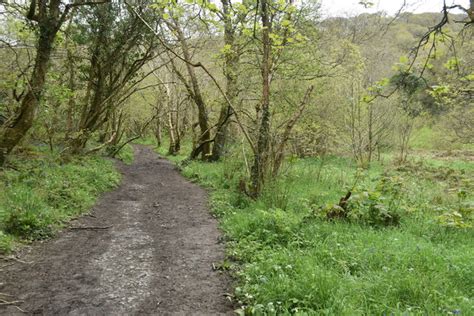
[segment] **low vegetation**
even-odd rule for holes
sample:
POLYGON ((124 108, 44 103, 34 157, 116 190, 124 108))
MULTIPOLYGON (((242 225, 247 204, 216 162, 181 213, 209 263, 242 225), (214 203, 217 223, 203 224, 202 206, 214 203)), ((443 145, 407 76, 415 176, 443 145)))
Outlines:
POLYGON ((17 242, 25 242, 50 237, 70 219, 88 211, 95 201, 99 194, 116 186, 120 180, 120 176, 114 168, 112 161, 99 157, 92 156, 78 157, 67 163, 62 163, 58 156, 45 152, 29 152, 23 157, 19 156, 11 162, 10 168, 0 171, 0 252, 9 253, 17 242))
POLYGON ((134 159, 134 154, 132 145, 128 144, 127 144, 120 150, 116 156, 116 158, 120 160, 124 163, 128 165, 132 164, 134 159))
MULTIPOLYGON (((278 314, 293 313, 345 315, 370 314, 469 314, 474 312, 474 265, 474 235, 471 230, 474 223, 473 191, 474 164, 460 161, 453 167, 444 161, 415 159, 401 165, 390 162, 375 164, 369 169, 359 169, 351 159, 332 156, 317 158, 291 159, 280 176, 267 186, 261 197, 255 200, 249 198, 238 188, 245 169, 243 158, 237 155, 229 157, 218 163, 186 162, 180 164, 185 176, 211 189, 211 205, 214 213, 220 220, 227 239, 227 258, 220 268, 230 269, 237 279, 236 298, 241 307, 240 314, 278 314), (336 206, 341 208, 341 213, 346 212, 339 204, 349 191, 353 194, 347 199, 346 216, 328 216, 336 206)), ((179 156, 173 159, 177 161, 185 157, 179 156)))

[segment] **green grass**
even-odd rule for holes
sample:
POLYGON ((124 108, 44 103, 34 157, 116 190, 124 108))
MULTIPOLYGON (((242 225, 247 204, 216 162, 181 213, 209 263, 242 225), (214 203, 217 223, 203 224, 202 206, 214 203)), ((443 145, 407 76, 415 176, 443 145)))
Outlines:
POLYGON ((133 162, 134 158, 134 154, 133 147, 129 144, 127 144, 121 149, 117 155, 117 159, 121 160, 123 162, 128 165, 131 165, 133 162))
MULTIPOLYGON (((228 263, 237 279, 236 298, 242 307, 241 314, 285 314, 289 313, 335 315, 381 315, 420 314, 424 315, 453 314, 474 315, 474 228, 455 228, 439 220, 440 214, 456 212, 462 208, 465 212, 463 220, 469 225, 473 224, 473 210, 472 181, 474 175, 472 163, 459 161, 450 172, 444 162, 412 163, 403 167, 374 165, 370 170, 358 170, 351 160, 330 156, 323 160, 315 159, 294 160, 286 166, 282 175, 268 184, 261 197, 255 201, 238 192, 237 187, 245 169, 242 157, 234 156, 217 163, 192 162, 183 167, 183 175, 211 189, 211 203, 213 211, 219 218, 227 239, 228 263), (399 226, 385 227, 371 225, 366 214, 351 220, 328 221, 323 213, 325 206, 335 204, 352 186, 361 195, 376 196, 376 202, 399 214, 401 219, 399 226), (461 200, 459 192, 465 192, 461 200), (394 189, 399 183, 402 188, 394 189)), ((360 208, 359 212, 367 212, 367 208, 360 208)), ((368 205, 366 200, 359 205, 368 205)))
POLYGON ((156 152, 160 154, 162 156, 166 156, 167 158, 175 163, 179 164, 187 159, 190 156, 186 153, 190 153, 192 149, 192 144, 189 142, 185 142, 181 144, 181 149, 178 154, 174 155, 168 155, 169 141, 165 139, 162 145, 158 147, 156 147, 156 142, 152 139, 148 139, 144 141, 141 142, 147 145, 151 145, 155 146, 156 152))
POLYGON ((463 144, 457 141, 452 141, 456 137, 446 135, 446 128, 441 127, 436 125, 431 127, 426 125, 422 127, 414 130, 410 142, 410 148, 417 150, 431 150, 435 151, 440 150, 474 150, 474 146, 471 144, 463 144))
POLYGON ((65 164, 61 164, 58 158, 49 154, 41 153, 35 153, 35 155, 12 161, 15 169, 6 169, 0 172, 0 252, 9 253, 17 243, 50 237, 70 219, 88 210, 94 203, 99 194, 116 186, 120 179, 120 175, 116 172, 112 162, 103 158, 91 156, 80 158, 76 158, 65 164))
POLYGON ((143 137, 136 140, 132 143, 140 144, 141 145, 156 146, 156 139, 153 137, 149 137, 143 137))

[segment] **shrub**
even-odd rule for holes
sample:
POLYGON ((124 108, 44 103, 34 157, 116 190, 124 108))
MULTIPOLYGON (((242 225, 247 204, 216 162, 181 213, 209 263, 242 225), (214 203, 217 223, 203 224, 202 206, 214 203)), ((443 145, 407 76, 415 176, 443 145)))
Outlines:
POLYGON ((458 200, 455 206, 451 210, 441 209, 445 212, 443 214, 437 217, 438 223, 443 226, 447 227, 462 228, 469 228, 473 227, 474 219, 474 203, 468 200, 468 193, 466 189, 460 188, 457 193, 458 200))
POLYGON ((374 189, 358 188, 354 192, 349 191, 345 196, 341 198, 338 204, 328 205, 325 207, 321 207, 316 211, 325 217, 330 220, 341 219, 367 224, 371 226, 398 226, 400 223, 400 218, 401 211, 405 208, 401 205, 402 185, 403 179, 400 177, 394 177, 382 176, 374 189))

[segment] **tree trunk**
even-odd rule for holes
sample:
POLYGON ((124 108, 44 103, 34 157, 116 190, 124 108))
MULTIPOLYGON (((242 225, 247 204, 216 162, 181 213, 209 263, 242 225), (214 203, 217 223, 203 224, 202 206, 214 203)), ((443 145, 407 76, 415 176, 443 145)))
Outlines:
POLYGON ((73 132, 74 128, 73 116, 74 110, 76 106, 76 96, 75 92, 76 88, 75 79, 75 72, 73 60, 72 53, 68 47, 67 51, 68 61, 67 69, 68 67, 69 74, 68 87, 70 91, 70 95, 68 101, 68 107, 66 113, 66 120, 65 141, 67 142, 69 141, 73 132))
MULTIPOLYGON (((192 91, 191 96, 198 110, 198 121, 201 134, 198 140, 198 147, 201 143, 201 152, 203 160, 208 160, 211 153, 211 148, 209 140, 210 138, 210 130, 208 122, 208 116, 205 102, 201 92, 200 88, 194 68, 190 63, 186 63, 186 67, 189 78, 191 82, 192 91)), ((180 43, 184 59, 187 61, 191 62, 191 55, 189 48, 182 30, 175 20, 174 24, 168 24, 176 33, 177 38, 180 43)))
MULTIPOLYGON (((231 15, 230 0, 221 0, 223 6, 224 20, 224 43, 226 47, 230 47, 230 51, 226 52, 225 57, 224 73, 226 80, 226 95, 231 104, 234 104, 238 94, 237 84, 239 56, 235 46, 235 30, 232 21, 231 15)), ((229 121, 229 118, 233 113, 232 109, 227 102, 223 104, 221 109, 218 123, 211 157, 210 158, 211 161, 218 161, 221 157, 223 153, 227 138, 229 121)))
POLYGON ((223 154, 227 138, 229 121, 229 118, 232 114, 232 109, 228 106, 223 105, 221 109, 218 124, 216 133, 214 141, 213 150, 209 160, 212 161, 216 161, 220 160, 220 159, 223 154))
POLYGON ((255 198, 260 195, 264 181, 267 165, 270 134, 270 75, 272 61, 271 50, 271 42, 270 38, 271 28, 271 23, 269 15, 269 10, 267 0, 260 0, 261 8, 260 13, 262 21, 262 36, 263 54, 261 66, 262 82, 263 85, 262 90, 261 117, 257 147, 254 156, 254 163, 251 169, 251 190, 250 194, 255 198))
POLYGON ((156 119, 155 134, 156 141, 157 143, 157 147, 161 147, 162 143, 162 125, 160 116, 158 115, 156 119))
POLYGON ((373 117, 373 108, 372 104, 368 104, 368 116, 369 114, 368 121, 369 119, 368 126, 368 145, 367 149, 368 153, 367 163, 367 167, 371 165, 372 160, 372 156, 374 148, 373 143, 374 139, 373 134, 373 124, 374 126, 373 117))
MULTIPOLYGON (((4 164, 6 157, 19 143, 27 133, 33 124, 40 100, 45 84, 45 80, 49 65, 54 40, 58 30, 55 20, 56 16, 39 22, 39 36, 37 46, 37 53, 34 68, 29 83, 29 87, 27 92, 22 101, 15 120, 9 126, 3 126, 0 136, 0 167, 4 164)), ((51 13, 59 15, 58 8, 50 8, 51 13)))
POLYGON ((74 110, 76 106, 76 72, 76 68, 75 59, 73 53, 74 47, 71 47, 72 43, 71 36, 71 32, 74 10, 71 12, 71 16, 68 22, 68 25, 65 31, 65 42, 66 58, 67 62, 66 66, 66 70, 68 73, 68 80, 67 84, 69 91, 68 104, 66 112, 66 123, 64 140, 66 143, 70 141, 71 135, 74 130, 74 110))
POLYGON ((180 148, 179 140, 179 136, 176 129, 175 124, 173 121, 173 111, 169 110, 168 115, 169 138, 169 145, 168 154, 171 155, 175 155, 179 152, 180 148))

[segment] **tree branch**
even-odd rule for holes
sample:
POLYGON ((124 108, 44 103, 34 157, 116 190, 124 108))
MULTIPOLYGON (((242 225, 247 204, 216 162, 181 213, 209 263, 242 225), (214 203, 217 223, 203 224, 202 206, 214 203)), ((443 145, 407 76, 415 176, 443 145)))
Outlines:
POLYGON ((231 108, 235 116, 238 125, 252 149, 253 152, 256 153, 256 148, 252 140, 247 132, 243 126, 239 118, 235 109, 224 91, 220 85, 217 80, 201 62, 194 63, 184 58, 178 54, 162 40, 160 36, 142 16, 125 0, 125 3, 143 23, 147 28, 155 34, 162 45, 172 54, 177 58, 186 63, 196 68, 201 68, 211 79, 215 85, 218 89, 220 93, 224 98, 229 107, 231 108))

